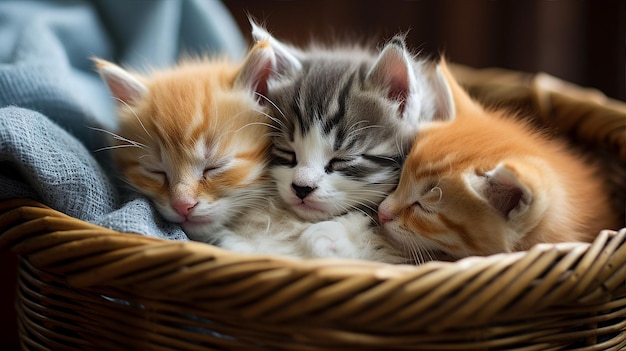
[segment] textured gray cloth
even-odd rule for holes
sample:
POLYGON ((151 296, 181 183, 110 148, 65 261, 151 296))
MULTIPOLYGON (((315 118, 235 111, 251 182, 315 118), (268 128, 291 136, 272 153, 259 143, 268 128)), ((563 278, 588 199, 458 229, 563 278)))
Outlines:
POLYGON ((125 0, 77 1, 3 1, 0 5, 0 200, 30 197, 71 216, 116 230, 178 240, 188 240, 179 226, 167 223, 161 218, 147 199, 135 193, 118 179, 107 151, 96 151, 108 144, 106 136, 94 128, 115 129, 115 122, 112 98, 94 69, 89 57, 96 56, 136 68, 168 66, 174 63, 181 54, 224 52, 237 59, 244 53, 245 43, 233 20, 222 4, 215 0, 129 1, 125 0))

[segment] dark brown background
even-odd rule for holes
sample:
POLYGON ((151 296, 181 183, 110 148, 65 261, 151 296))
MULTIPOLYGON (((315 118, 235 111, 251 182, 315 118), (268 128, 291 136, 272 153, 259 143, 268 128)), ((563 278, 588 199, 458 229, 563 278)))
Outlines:
POLYGON ((245 34, 249 32, 247 13, 264 24, 278 39, 304 45, 311 37, 324 41, 337 37, 373 38, 378 45, 398 32, 408 32, 407 42, 413 50, 429 54, 445 53, 452 61, 476 67, 488 67, 495 66, 531 72, 542 71, 584 86, 596 87, 612 97, 626 101, 624 78, 626 5, 624 0, 423 0, 412 1, 388 0, 306 0, 294 1, 262 0, 224 0, 245 34))

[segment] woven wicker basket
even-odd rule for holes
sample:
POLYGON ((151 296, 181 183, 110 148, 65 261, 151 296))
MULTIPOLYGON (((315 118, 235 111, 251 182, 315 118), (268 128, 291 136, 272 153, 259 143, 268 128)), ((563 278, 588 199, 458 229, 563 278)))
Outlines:
MULTIPOLYGON (((524 252, 466 259, 456 262, 433 262, 415 267, 346 260, 294 260, 276 257, 235 254, 206 244, 173 242, 113 231, 72 218, 28 199, 0 202, 0 246, 18 254, 20 263, 17 302, 21 345, 26 350, 469 350, 620 350, 626 348, 626 228, 618 232, 602 231, 593 243, 542 244, 524 252)), ((456 72, 471 91, 485 101, 504 101, 535 111, 539 121, 555 127, 606 165, 609 174, 617 211, 623 214, 626 179, 626 106, 594 92, 583 90, 545 75, 532 76, 502 71, 477 71, 456 67, 456 72)))

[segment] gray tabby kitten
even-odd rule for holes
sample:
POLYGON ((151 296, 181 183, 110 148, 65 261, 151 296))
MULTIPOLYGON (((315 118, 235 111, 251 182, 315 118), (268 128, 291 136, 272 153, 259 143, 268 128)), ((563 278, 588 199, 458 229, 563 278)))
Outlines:
POLYGON ((277 195, 265 213, 253 213, 240 221, 241 225, 233 230, 237 234, 224 236, 220 245, 233 251, 277 253, 301 257, 336 257, 357 258, 396 263, 407 262, 386 240, 372 218, 378 205, 397 184, 403 161, 410 148, 420 123, 436 120, 438 115, 446 115, 437 99, 439 88, 430 77, 440 72, 425 61, 414 59, 407 50, 402 37, 395 37, 378 53, 357 47, 311 48, 303 51, 279 42, 266 31, 252 23, 255 40, 269 40, 276 57, 276 75, 269 80, 267 99, 276 131, 273 135, 274 162, 270 167, 270 173, 276 185, 277 195))
POLYGON ((272 102, 273 116, 279 129, 273 138, 275 162, 271 168, 280 196, 290 210, 305 220, 324 220, 353 211, 373 212, 390 191, 396 187, 403 161, 410 148, 420 124, 437 119, 446 105, 443 100, 447 95, 434 93, 446 87, 432 86, 440 80, 431 80, 431 75, 441 73, 426 61, 414 59, 406 48, 402 37, 394 37, 379 54, 360 48, 341 47, 332 49, 315 47, 302 51, 281 43, 253 22, 253 36, 258 40, 268 40, 276 55, 279 77, 268 82, 268 99, 272 102))

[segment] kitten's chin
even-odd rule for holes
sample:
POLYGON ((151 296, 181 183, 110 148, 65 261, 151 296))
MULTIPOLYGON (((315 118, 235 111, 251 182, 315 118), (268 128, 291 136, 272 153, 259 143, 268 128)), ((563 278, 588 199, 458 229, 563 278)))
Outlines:
POLYGON ((408 232, 400 228, 397 223, 395 221, 383 224, 382 232, 394 248, 402 252, 408 257, 413 257, 417 263, 422 263, 434 260, 452 261, 469 256, 468 253, 461 253, 453 252, 434 243, 427 239, 422 238, 419 234, 408 232))
POLYGON ((432 245, 424 240, 421 240, 418 234, 408 232, 402 229, 395 220, 382 225, 383 230, 382 231, 384 235, 395 248, 401 250, 405 251, 413 249, 424 250, 433 250, 432 245))
POLYGON ((301 202, 302 203, 293 204, 288 207, 297 215, 301 218, 305 220, 314 221, 326 220, 331 218, 340 214, 329 213, 325 210, 315 206, 301 202))
POLYGON ((382 224, 382 231, 384 235, 392 244, 394 246, 397 248, 401 248, 405 246, 406 244, 405 240, 402 239, 402 235, 396 230, 395 231, 393 223, 384 223, 386 224, 382 224))
POLYGON ((181 225, 184 231, 192 240, 206 242, 210 243, 216 240, 213 236, 214 233, 218 231, 222 226, 218 224, 213 222, 197 222, 188 221, 181 223, 181 225))

